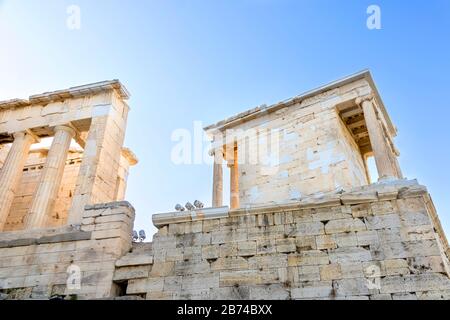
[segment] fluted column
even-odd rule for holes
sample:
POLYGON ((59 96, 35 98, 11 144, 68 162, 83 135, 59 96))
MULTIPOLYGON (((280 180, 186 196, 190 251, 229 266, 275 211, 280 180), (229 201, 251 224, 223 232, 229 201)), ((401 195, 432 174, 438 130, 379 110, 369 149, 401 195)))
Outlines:
POLYGON ((3 230, 6 221, 21 177, 25 163, 27 159, 29 150, 31 146, 36 140, 34 136, 26 132, 19 132, 14 134, 14 140, 2 168, 0 172, 0 231, 3 230))
POLYGON ((213 151, 214 160, 213 169, 213 182, 212 203, 213 207, 219 207, 223 205, 223 170, 222 166, 223 160, 223 152, 221 148, 213 151))
POLYGON ((33 199, 26 224, 26 229, 35 229, 45 227, 48 217, 53 209, 56 200, 63 175, 71 140, 75 136, 75 132, 70 126, 58 126, 54 128, 55 133, 54 138, 48 154, 38 186, 33 199))
POLYGON ((394 179, 398 176, 396 170, 391 160, 390 154, 391 150, 390 150, 381 125, 378 119, 373 102, 372 103, 373 98, 371 95, 358 99, 357 103, 361 104, 363 111, 371 145, 375 160, 379 177, 379 180, 385 180, 394 179))
POLYGON ((231 209, 235 209, 239 208, 240 204, 239 203, 239 184, 238 155, 238 151, 236 143, 233 149, 233 158, 228 165, 230 168, 230 205, 231 209))

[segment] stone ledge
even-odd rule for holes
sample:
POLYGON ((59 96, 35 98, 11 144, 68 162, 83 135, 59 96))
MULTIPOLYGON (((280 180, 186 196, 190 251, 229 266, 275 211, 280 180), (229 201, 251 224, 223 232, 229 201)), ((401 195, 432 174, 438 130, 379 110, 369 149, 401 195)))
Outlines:
POLYGON ((171 224, 236 216, 254 215, 269 212, 271 213, 304 209, 330 207, 344 205, 355 205, 357 204, 399 199, 422 196, 428 194, 426 187, 419 185, 416 180, 402 180, 384 181, 365 186, 355 188, 351 190, 328 194, 308 197, 300 200, 248 206, 243 208, 229 210, 228 207, 209 208, 180 212, 174 212, 154 214, 152 217, 153 224, 158 228, 171 224))
POLYGON ((134 212, 135 210, 133 206, 127 201, 116 201, 114 202, 102 203, 90 205, 86 205, 85 208, 86 211, 91 210, 105 209, 116 208, 125 207, 130 209, 134 212))
POLYGON ((65 226, 57 228, 33 229, 35 230, 20 230, 16 231, 0 232, 0 242, 4 241, 8 241, 24 239, 37 239, 42 237, 49 236, 60 235, 60 234, 76 232, 80 231, 80 226, 75 225, 71 226, 65 226))
POLYGON ((6 240, 0 241, 0 248, 8 248, 26 246, 35 245, 64 242, 86 240, 91 240, 91 232, 75 231, 76 232, 71 232, 44 236, 36 238, 22 238, 11 240, 6 240))
POLYGON ((118 267, 136 266, 143 265, 149 265, 153 264, 153 257, 151 254, 150 256, 144 255, 136 255, 130 254, 124 256, 118 260, 116 261, 115 266, 118 267))
POLYGON ((78 232, 66 233, 57 235, 49 236, 45 236, 38 239, 37 240, 37 244, 42 244, 60 242, 78 241, 83 240, 90 240, 91 238, 92 232, 79 231, 78 232))

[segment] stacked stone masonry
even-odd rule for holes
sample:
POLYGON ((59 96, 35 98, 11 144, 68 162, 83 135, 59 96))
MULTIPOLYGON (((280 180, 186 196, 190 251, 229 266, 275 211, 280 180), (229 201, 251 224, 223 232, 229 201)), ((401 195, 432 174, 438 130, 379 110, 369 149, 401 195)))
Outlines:
POLYGON ((405 181, 396 185, 373 185, 369 188, 308 201, 275 206, 225 211, 222 218, 207 218, 207 211, 181 217, 167 216, 154 216, 154 222, 171 220, 175 222, 160 227, 152 242, 143 251, 142 244, 116 263, 115 281, 127 281, 126 295, 136 295, 151 299, 450 299, 450 285, 448 259, 445 252, 446 240, 437 231, 440 227, 433 224, 434 213, 428 204, 429 198, 426 189, 412 182, 405 181))

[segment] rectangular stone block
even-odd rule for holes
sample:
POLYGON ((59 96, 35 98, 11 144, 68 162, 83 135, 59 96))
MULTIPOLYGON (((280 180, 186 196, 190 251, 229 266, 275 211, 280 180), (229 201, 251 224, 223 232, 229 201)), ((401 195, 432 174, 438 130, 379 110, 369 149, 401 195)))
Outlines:
POLYGON ((308 251, 304 251, 300 253, 294 254, 289 254, 288 259, 288 266, 301 266, 314 265, 312 266, 320 265, 324 265, 329 263, 329 258, 327 253, 319 250, 312 250, 308 251))
POLYGON ((215 231, 211 233, 211 244, 219 244, 236 241, 243 241, 247 240, 247 232, 243 231, 227 230, 221 230, 219 231, 215 231))
POLYGON ((328 234, 351 232, 362 231, 367 229, 363 221, 362 222, 359 218, 355 218, 353 219, 346 219, 332 220, 328 222, 325 226, 325 232, 328 234))
POLYGON ((390 294, 374 294, 370 296, 370 300, 392 300, 392 298, 390 294))
POLYGON ((383 215, 396 213, 397 209, 395 205, 394 205, 392 201, 377 201, 379 202, 374 202, 370 204, 371 206, 373 216, 374 215, 383 215))
POLYGON ((399 228, 401 225, 400 218, 398 214, 389 214, 385 215, 371 216, 365 218, 366 220, 367 228, 370 230, 386 229, 393 228, 399 228))
POLYGON ((297 251, 301 251, 316 250, 317 248, 317 246, 315 236, 297 236, 296 239, 296 243, 297 251))
POLYGON ((131 222, 130 217, 125 214, 113 214, 109 215, 103 215, 95 218, 95 224, 99 224, 111 222, 122 222, 128 224, 132 223, 131 222))
POLYGON ((423 241, 399 242, 390 242, 383 245, 383 252, 385 259, 392 259, 407 258, 421 256, 433 256, 440 255, 439 247, 435 240, 421 240, 423 241))
POLYGON ((345 233, 341 233, 335 234, 333 235, 336 243, 338 247, 354 247, 358 246, 357 237, 355 232, 349 232, 345 233))
POLYGON ((432 224, 427 212, 426 211, 422 211, 420 212, 408 212, 400 214, 400 218, 403 226, 409 226, 407 227, 414 226, 426 225, 430 225, 432 224))
POLYGON ((359 218, 366 217, 372 215, 372 209, 370 203, 365 203, 363 204, 359 204, 351 205, 351 212, 353 217, 355 218, 359 218))
POLYGON ((145 255, 126 255, 116 261, 115 265, 118 267, 131 266, 144 265, 148 265, 153 264, 153 256, 145 255))
POLYGON ((416 293, 418 300, 450 300, 450 290, 435 290, 433 291, 418 292, 416 293))
POLYGON ((220 286, 233 286, 240 285, 238 286, 253 285, 257 285, 277 283, 279 282, 279 275, 276 269, 270 270, 251 270, 229 271, 224 271, 220 272, 220 286))
POLYGON ((149 276, 149 272, 151 267, 150 265, 145 265, 141 266, 126 267, 116 268, 115 270, 113 279, 114 281, 121 280, 125 280, 141 278, 145 278, 149 276))
POLYGON ((276 242, 276 248, 277 252, 283 253, 287 253, 296 252, 296 239, 294 238, 288 238, 284 239, 277 239, 276 242))
POLYGON ((236 242, 230 242, 228 243, 220 244, 219 247, 219 256, 222 257, 237 256, 238 248, 238 246, 236 242))
POLYGON ((329 258, 332 263, 342 263, 359 262, 370 261, 372 257, 370 251, 361 247, 344 247, 342 248, 333 249, 329 251, 329 258))
POLYGON ((150 272, 150 276, 153 277, 163 277, 167 276, 174 275, 175 269, 175 262, 155 262, 150 272))
POLYGON ((211 270, 215 271, 220 270, 238 270, 247 269, 249 265, 249 264, 245 258, 241 257, 225 257, 223 258, 219 258, 213 262, 211 264, 211 270))
POLYGON ((391 260, 387 260, 381 261, 381 266, 382 274, 387 276, 392 275, 405 275, 410 273, 410 271, 408 266, 408 262, 404 259, 389 259, 391 260))
POLYGON ((163 287, 164 291, 169 292, 180 292, 182 288, 182 276, 167 276, 165 277, 164 278, 164 283, 163 287))
POLYGON ((360 246, 364 246, 376 244, 379 244, 380 242, 378 235, 378 233, 374 230, 368 230, 366 231, 360 231, 356 233, 357 239, 357 245, 360 246))
POLYGON ((297 278, 293 282, 295 283, 309 281, 319 281, 320 279, 320 271, 319 266, 310 266, 307 265, 303 266, 296 267, 294 268, 298 268, 297 273, 298 273, 297 278))
POLYGON ((427 210, 425 203, 422 197, 416 197, 418 198, 398 199, 397 201, 397 205, 400 211, 400 212, 404 213, 413 212, 426 212, 427 210))
POLYGON ((436 273, 426 273, 418 275, 394 276, 389 276, 381 279, 381 286, 380 293, 397 293, 404 292, 404 293, 421 291, 450 290, 450 282, 449 278, 445 275, 440 274, 436 273))
POLYGON ((436 239, 436 234, 432 225, 420 225, 416 226, 404 227, 400 229, 400 233, 402 241, 410 241, 431 240, 436 239))
POLYGON ((257 254, 259 255, 275 253, 277 252, 276 239, 260 239, 262 240, 257 240, 257 254))
POLYGON ((201 290, 212 288, 218 288, 219 286, 219 273, 203 273, 205 274, 189 275, 188 275, 182 278, 182 288, 183 290, 192 289, 203 289, 201 290))
POLYGON ((329 249, 333 249, 337 247, 337 245, 333 236, 331 235, 318 235, 320 236, 316 236, 316 242, 317 248, 318 250, 329 249))
POLYGON ((219 246, 215 245, 208 245, 202 247, 202 258, 205 259, 217 259, 219 256, 219 246))
POLYGON ((200 246, 189 246, 183 248, 183 260, 188 261, 186 260, 198 261, 202 260, 202 247, 200 246))
POLYGON ((151 291, 146 293, 146 300, 174 300, 178 299, 179 296, 178 293, 172 292, 155 291, 151 291))
POLYGON ((255 300, 285 300, 289 298, 289 291, 281 284, 271 284, 273 285, 263 286, 254 286, 250 287, 250 299, 255 300))
POLYGON ((355 278, 351 279, 347 279, 337 280, 333 281, 333 286, 336 296, 352 296, 365 295, 369 295, 369 286, 367 279, 363 278, 355 278))
POLYGON ((416 294, 414 293, 396 293, 392 294, 392 300, 418 300, 416 294))
POLYGON ((333 292, 332 283, 331 281, 315 281, 311 282, 304 283, 298 288, 293 288, 291 291, 291 299, 309 299, 326 298, 330 298, 334 296, 333 292))
POLYGON ((209 299, 216 300, 246 300, 250 299, 250 292, 249 287, 245 286, 241 286, 237 287, 226 287, 212 288, 210 291, 209 295, 209 299))
POLYGON ((203 226, 202 231, 205 233, 219 230, 220 222, 219 224, 219 219, 213 219, 209 220, 204 220, 203 222, 203 226))
POLYGON ((347 205, 358 204, 368 202, 373 202, 378 201, 378 197, 376 192, 366 191, 361 191, 363 192, 358 192, 346 193, 341 196, 341 200, 343 204, 347 205))
POLYGON ((345 206, 338 206, 340 207, 323 208, 319 208, 312 216, 313 221, 327 221, 339 219, 345 219, 352 218, 351 212, 345 211, 345 206))
POLYGON ((268 255, 254 256, 248 259, 248 267, 251 269, 257 269, 264 268, 262 269, 275 268, 284 268, 288 266, 288 258, 286 254, 270 254, 268 255))
POLYGON ((148 278, 143 278, 145 279, 133 279, 128 281, 127 290, 126 294, 142 294, 147 292, 147 282, 148 278))
POLYGON ((299 237, 306 236, 320 235, 325 233, 324 230, 324 226, 322 222, 318 221, 314 222, 309 222, 297 223, 297 230, 295 236, 299 237))
POLYGON ((237 243, 238 247, 238 255, 241 256, 245 257, 252 256, 256 255, 256 250, 257 242, 255 241, 242 241, 237 243))
POLYGON ((171 262, 180 261, 184 259, 184 252, 183 248, 170 248, 166 249, 166 256, 165 260, 168 262, 171 262))
POLYGON ((175 266, 174 275, 181 275, 186 276, 198 274, 206 273, 210 272, 210 265, 207 261, 203 260, 200 261, 196 260, 182 260, 184 261, 179 261, 175 262, 175 266))
POLYGON ((412 273, 416 273, 433 272, 445 274, 447 272, 445 268, 442 256, 430 256, 426 257, 417 257, 409 258, 405 267, 409 269, 412 273))

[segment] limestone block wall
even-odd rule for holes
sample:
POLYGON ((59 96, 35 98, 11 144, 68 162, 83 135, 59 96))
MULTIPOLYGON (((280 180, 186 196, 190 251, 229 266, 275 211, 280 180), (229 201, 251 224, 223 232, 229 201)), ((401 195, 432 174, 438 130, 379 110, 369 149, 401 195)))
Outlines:
POLYGON ((175 213, 155 215, 152 221, 160 228, 150 244, 136 248, 116 262, 115 280, 127 284, 126 295, 136 295, 150 299, 450 299, 450 281, 445 236, 439 232, 435 213, 430 212, 428 193, 425 188, 418 185, 413 181, 401 181, 394 185, 382 185, 376 184, 333 196, 313 198, 278 206, 264 206, 229 211, 225 208, 206 209, 193 212, 175 213))
POLYGON ((78 97, 72 96, 62 102, 60 100, 52 101, 43 98, 41 102, 39 97, 34 98, 33 103, 30 105, 18 108, 14 108, 2 109, 0 113, 0 132, 16 132, 22 130, 47 126, 63 125, 73 121, 79 121, 84 119, 88 119, 108 113, 109 106, 116 100, 110 90, 91 94, 82 94, 78 97))
MULTIPOLYGON (((249 149, 247 137, 238 141, 239 161, 239 185, 241 206, 272 202, 279 202, 288 199, 295 199, 315 194, 321 194, 351 187, 367 185, 368 183, 365 165, 358 148, 342 122, 336 109, 337 105, 342 102, 354 98, 358 92, 371 90, 365 81, 357 81, 325 93, 278 110, 274 112, 237 125, 232 128, 244 132, 255 130, 259 134, 273 130, 279 133, 279 154, 278 159, 273 159, 273 155, 259 151, 260 159, 257 165, 248 162, 248 155, 249 149)), ((270 145, 265 140, 259 140, 259 149, 262 144, 270 145)))
POLYGON ((101 204, 86 207, 84 213, 81 227, 77 228, 65 227, 53 229, 35 230, 24 232, 20 231, 0 233, 0 297, 11 299, 47 299, 53 295, 71 296, 77 299, 90 299, 112 297, 120 294, 120 288, 113 283, 113 278, 116 260, 126 253, 131 247, 130 233, 133 227, 134 215, 134 210, 128 202, 114 202, 113 203, 101 204), (76 274, 67 273, 79 270, 81 282, 79 288, 67 287, 68 280, 76 280, 76 274))

